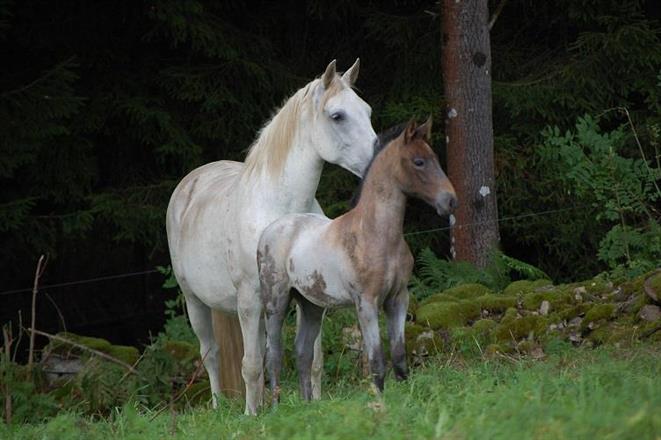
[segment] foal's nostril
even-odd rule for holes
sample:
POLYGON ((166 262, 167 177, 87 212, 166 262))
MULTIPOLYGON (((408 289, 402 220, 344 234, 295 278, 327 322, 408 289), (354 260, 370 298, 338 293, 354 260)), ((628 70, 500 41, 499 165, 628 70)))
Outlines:
POLYGON ((451 196, 448 202, 448 206, 451 211, 454 211, 458 206, 458 200, 455 195, 451 196))

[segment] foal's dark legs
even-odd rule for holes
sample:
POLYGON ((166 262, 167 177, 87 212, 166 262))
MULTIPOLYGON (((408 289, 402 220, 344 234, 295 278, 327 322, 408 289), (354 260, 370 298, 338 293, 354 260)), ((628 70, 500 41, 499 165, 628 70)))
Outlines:
POLYGON ((307 401, 312 400, 312 389, 311 376, 314 351, 314 342, 319 333, 323 317, 324 309, 315 305, 304 298, 300 295, 296 295, 301 310, 300 317, 300 324, 296 338, 295 343, 297 358, 297 367, 299 375, 300 396, 307 401))
POLYGON ((269 374, 272 393, 272 405, 276 406, 279 401, 280 393, 279 379, 282 365, 282 360, 283 352, 281 339, 283 322, 286 316, 291 297, 289 290, 280 289, 276 286, 263 286, 264 306, 266 317, 267 349, 267 367, 269 374))
POLYGON ((409 299, 408 289, 404 289, 386 300, 384 304, 384 308, 387 320, 387 326, 390 343, 392 362, 396 380, 405 380, 408 376, 408 371, 406 357, 404 328, 409 299))
POLYGON ((355 299, 358 318, 361 329, 365 349, 367 353, 373 380, 379 391, 383 391, 384 386, 385 368, 385 361, 380 337, 378 319, 378 306, 372 301, 363 297, 359 297, 355 299))

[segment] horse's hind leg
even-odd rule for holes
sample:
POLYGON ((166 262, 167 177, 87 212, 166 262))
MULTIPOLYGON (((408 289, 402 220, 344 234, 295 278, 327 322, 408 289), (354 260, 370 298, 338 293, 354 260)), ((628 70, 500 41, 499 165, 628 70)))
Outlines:
POLYGON ((387 326, 390 343, 392 363, 396 379, 403 380, 407 378, 408 374, 405 345, 404 331, 407 308, 408 308, 409 298, 408 290, 405 288, 398 293, 387 299, 384 304, 384 308, 387 320, 387 326))
POLYGON ((220 389, 218 366, 218 346, 214 337, 211 309, 192 294, 185 294, 186 305, 189 318, 193 330, 200 342, 200 353, 202 357, 204 366, 207 372, 209 378, 212 395, 213 408, 217 408, 220 389))
MULTIPOLYGON (((312 400, 318 400, 321 398, 321 380, 323 372, 323 365, 322 336, 323 329, 320 327, 319 333, 314 342, 314 351, 311 372, 312 400)), ((297 334, 301 324, 301 309, 297 302, 296 308, 297 320, 296 324, 297 325, 297 334)), ((323 321, 323 315, 322 317, 322 323, 323 321)), ((325 317, 325 310, 324 315, 325 317)))
POLYGON ((297 362, 297 367, 299 374, 300 396, 305 400, 311 400, 313 396, 311 377, 313 360, 313 349, 315 341, 320 334, 321 323, 323 318, 324 309, 315 305, 299 295, 296 296, 300 307, 300 324, 297 331, 295 344, 296 348, 297 362))

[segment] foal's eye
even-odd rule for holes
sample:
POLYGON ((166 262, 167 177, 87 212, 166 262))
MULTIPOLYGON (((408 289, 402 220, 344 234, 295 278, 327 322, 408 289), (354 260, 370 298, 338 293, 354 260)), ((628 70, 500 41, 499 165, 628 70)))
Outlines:
POLYGON ((414 158, 413 161, 414 165, 419 168, 423 167, 425 164, 425 160, 421 158, 414 158))
POLYGON ((338 122, 342 121, 345 117, 344 113, 340 112, 336 112, 332 114, 330 116, 333 121, 338 122))

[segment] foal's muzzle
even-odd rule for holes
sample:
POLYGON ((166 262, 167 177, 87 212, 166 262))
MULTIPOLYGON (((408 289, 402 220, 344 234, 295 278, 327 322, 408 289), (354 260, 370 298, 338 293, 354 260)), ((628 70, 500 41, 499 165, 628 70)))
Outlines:
POLYGON ((458 200, 455 194, 450 192, 442 192, 437 198, 435 203, 435 207, 438 214, 440 216, 446 215, 451 213, 457 208, 458 204, 458 200))

